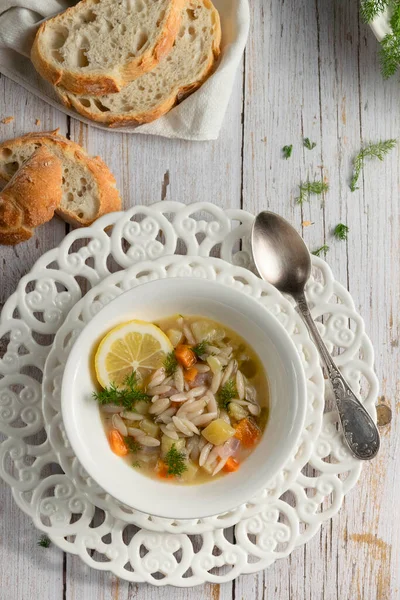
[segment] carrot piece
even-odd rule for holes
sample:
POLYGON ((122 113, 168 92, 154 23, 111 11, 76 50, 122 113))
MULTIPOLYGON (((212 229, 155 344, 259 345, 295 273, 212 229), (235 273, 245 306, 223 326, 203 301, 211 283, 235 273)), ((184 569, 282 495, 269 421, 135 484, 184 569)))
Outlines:
POLYGON ((160 478, 168 478, 172 477, 168 474, 168 468, 165 462, 160 459, 159 458, 156 465, 156 469, 157 473, 160 478))
POLYGON ((235 437, 239 439, 245 447, 249 448, 253 446, 257 442, 260 435, 260 430, 254 422, 249 419, 245 418, 240 421, 236 427, 235 437))
POLYGON ((234 472, 238 470, 240 465, 239 462, 232 457, 229 457, 224 467, 223 466, 223 471, 228 472, 234 472))
POLYGON ((127 455, 129 451, 127 446, 120 432, 116 429, 112 429, 109 433, 108 437, 110 446, 113 452, 119 456, 123 456, 127 455))
POLYGON ((188 382, 193 382, 195 379, 198 373, 196 367, 191 367, 191 368, 185 371, 184 374, 184 379, 188 382))
POLYGON ((175 350, 175 356, 177 360, 185 369, 189 369, 196 363, 197 359, 196 355, 193 351, 189 346, 183 344, 179 344, 175 350))

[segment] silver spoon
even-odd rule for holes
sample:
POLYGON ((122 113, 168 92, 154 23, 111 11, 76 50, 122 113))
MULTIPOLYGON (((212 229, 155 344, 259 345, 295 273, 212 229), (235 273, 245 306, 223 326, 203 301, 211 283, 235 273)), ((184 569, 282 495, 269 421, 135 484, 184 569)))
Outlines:
POLYGON ((378 430, 375 424, 339 371, 328 351, 320 335, 310 312, 304 290, 311 273, 311 260, 309 251, 297 231, 284 219, 278 215, 264 210, 257 216, 254 222, 252 230, 252 246, 254 261, 261 277, 273 285, 283 293, 289 294, 293 297, 325 364, 333 390, 346 442, 353 455, 359 459, 366 460, 374 458, 378 452, 380 445, 380 439, 378 430))

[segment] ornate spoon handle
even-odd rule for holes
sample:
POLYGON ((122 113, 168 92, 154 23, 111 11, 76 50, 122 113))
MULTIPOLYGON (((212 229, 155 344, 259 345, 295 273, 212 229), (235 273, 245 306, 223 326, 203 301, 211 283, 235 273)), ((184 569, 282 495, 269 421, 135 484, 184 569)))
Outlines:
POLYGON ((374 458, 378 452, 380 445, 380 439, 378 429, 370 416, 341 374, 326 347, 320 335, 310 312, 304 293, 294 296, 302 316, 325 364, 333 390, 346 442, 350 450, 355 457, 362 460, 368 460, 374 458))

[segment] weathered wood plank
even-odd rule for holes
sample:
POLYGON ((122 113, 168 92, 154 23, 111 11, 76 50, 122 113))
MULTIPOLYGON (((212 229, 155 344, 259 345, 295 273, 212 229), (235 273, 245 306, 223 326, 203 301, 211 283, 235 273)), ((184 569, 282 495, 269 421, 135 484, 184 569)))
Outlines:
MULTIPOLYGON (((63 593, 63 553, 54 547, 44 549, 37 547, 40 534, 31 521, 16 505, 12 498, 11 490, 0 480, 0 597, 12 600, 24 600, 28 598, 37 598, 61 600, 63 593)), ((0 119, 9 116, 14 116, 14 120, 9 124, 0 124, 0 141, 32 131, 60 128, 63 134, 66 130, 66 116, 45 104, 6 78, 0 76, 0 119), (36 125, 36 119, 40 119, 42 124, 36 125)), ((27 273, 34 263, 43 253, 57 245, 65 234, 65 223, 55 218, 51 223, 46 224, 38 229, 34 238, 24 244, 14 247, 0 246, 0 308, 14 290, 20 278, 27 273)))
MULTIPOLYGON (((350 289, 376 349, 376 366, 386 400, 394 412, 398 390, 398 309, 400 285, 397 255, 399 234, 398 185, 398 158, 395 152, 382 164, 368 163, 359 191, 352 194, 348 187, 351 171, 350 159, 363 142, 398 136, 398 81, 382 82, 376 58, 376 42, 368 29, 359 25, 357 4, 341 1, 329 4, 318 2, 253 4, 253 29, 246 57, 246 82, 244 140, 244 207, 256 211, 268 207, 289 218, 300 229, 301 220, 306 219, 316 223, 303 231, 305 240, 312 249, 326 242, 331 248, 327 258, 337 278, 350 289), (321 168, 331 187, 324 204, 314 196, 301 212, 293 203, 294 189, 301 178, 320 176, 321 168), (332 230, 339 221, 348 224, 351 230, 347 243, 334 240, 332 230), (279 156, 282 145, 294 144, 292 159, 285 161, 279 156), (318 144, 312 152, 301 148, 301 139, 306 135, 318 144)), ((398 549, 399 526, 388 519, 397 490, 392 459, 397 437, 392 424, 383 435, 383 447, 379 460, 366 467, 358 486, 346 499, 343 509, 306 547, 295 551, 287 561, 279 561, 263 574, 239 579, 235 585, 235 596, 260 595, 259 588, 264 587, 264 598, 334 599, 343 597, 369 599, 394 597, 399 583, 397 562, 394 558, 394 548, 398 549)))
POLYGON ((46 549, 37 546, 41 534, 34 526, 30 518, 23 513, 15 503, 10 490, 4 483, 0 483, 0 596, 9 600, 26 600, 32 598, 41 598, 45 600, 63 600, 63 552, 52 546, 46 549))
MULTIPOLYGON (((67 119, 65 115, 46 104, 4 76, 0 76, 0 120, 5 117, 13 115, 14 119, 10 124, 0 124, 0 140, 4 141, 29 132, 44 131, 60 128, 60 133, 66 135, 67 119), (37 119, 41 120, 39 125, 35 124, 37 119)), ((52 221, 38 228, 35 235, 29 241, 14 247, 0 246, 0 272, 1 276, 0 297, 0 307, 14 290, 19 280, 33 265, 40 256, 48 250, 58 245, 65 234, 65 223, 56 216, 52 221)))

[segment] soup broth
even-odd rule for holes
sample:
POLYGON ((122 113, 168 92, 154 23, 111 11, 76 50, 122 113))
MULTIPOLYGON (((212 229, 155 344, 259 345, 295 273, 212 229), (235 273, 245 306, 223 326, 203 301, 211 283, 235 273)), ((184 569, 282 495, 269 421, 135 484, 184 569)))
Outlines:
POLYGON ((150 369, 148 358, 138 365, 131 350, 134 378, 129 385, 119 383, 120 393, 124 406, 117 404, 103 402, 100 407, 104 427, 112 449, 142 474, 168 483, 183 484, 196 484, 203 483, 236 471, 256 447, 265 429, 268 418, 268 381, 259 357, 244 339, 226 326, 204 317, 176 315, 153 323, 167 336, 170 352, 154 352, 154 367, 150 369), (126 408, 129 389, 132 393, 132 406, 126 408))

